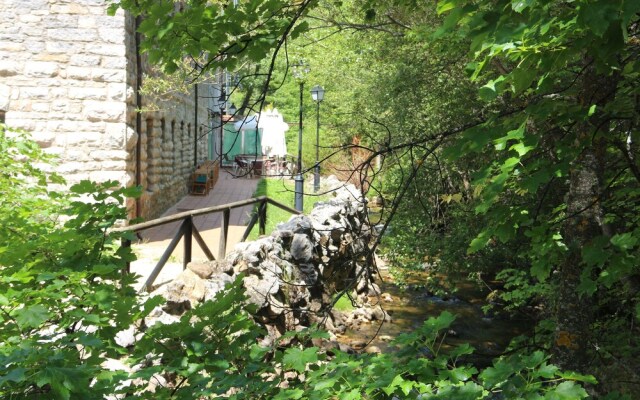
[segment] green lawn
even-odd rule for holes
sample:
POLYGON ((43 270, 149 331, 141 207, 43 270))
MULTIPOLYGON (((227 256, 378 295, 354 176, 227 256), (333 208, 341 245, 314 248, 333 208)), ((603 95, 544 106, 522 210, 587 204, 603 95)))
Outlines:
MULTIPOLYGON (((262 178, 258 184, 254 197, 262 196, 266 196, 287 206, 294 208, 294 180, 284 178, 262 178)), ((278 223, 285 222, 290 218, 292 214, 270 204, 267 209, 267 213, 266 234, 270 234, 275 228, 278 223)), ((322 201, 332 198, 331 194, 317 195, 313 195, 313 189, 309 185, 305 184, 304 209, 304 213, 307 214, 313 209, 313 205, 318 201, 322 201)), ((254 240, 259 237, 257 223, 249 236, 248 240, 254 240)))

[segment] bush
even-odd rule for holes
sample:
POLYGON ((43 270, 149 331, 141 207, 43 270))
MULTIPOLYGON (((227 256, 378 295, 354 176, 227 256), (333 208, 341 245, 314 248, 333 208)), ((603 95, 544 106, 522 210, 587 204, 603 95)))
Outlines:
POLYGON ((179 322, 169 325, 156 324, 148 328, 130 349, 116 343, 117 334, 135 324, 145 330, 140 321, 162 302, 159 298, 140 299, 132 287, 135 277, 123 273, 126 263, 134 258, 129 249, 120 246, 121 236, 107 232, 118 221, 126 217, 125 198, 137 194, 139 190, 118 188, 115 181, 102 184, 82 182, 63 193, 50 191, 46 185, 63 180, 34 166, 51 160, 23 133, 11 131, 0 125, 0 324, 0 398, 61 398, 101 399, 108 395, 134 396, 140 398, 324 399, 329 398, 428 398, 457 399, 488 398, 499 392, 533 398, 581 398, 587 395, 574 381, 588 378, 561 372, 546 363, 547 358, 540 352, 502 359, 480 373, 472 367, 459 363, 459 358, 473 351, 468 345, 445 352, 441 346, 443 336, 454 317, 449 314, 427 320, 420 330, 397 338, 397 354, 356 356, 338 352, 328 353, 310 345, 323 333, 313 331, 290 333, 268 347, 258 345, 264 332, 253 320, 245 302, 245 296, 239 280, 213 301, 206 302, 183 315, 179 322), (109 370, 109 359, 118 359, 133 367, 119 371, 109 370), (152 393, 147 386, 154 381, 159 384, 152 393))

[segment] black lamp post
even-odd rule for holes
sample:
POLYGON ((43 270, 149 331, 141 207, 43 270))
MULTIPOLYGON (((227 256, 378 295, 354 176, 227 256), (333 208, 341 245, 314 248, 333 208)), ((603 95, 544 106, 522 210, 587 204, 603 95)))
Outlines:
POLYGON ((320 188, 320 175, 319 152, 319 135, 320 123, 319 116, 320 102, 322 102, 324 97, 324 90, 322 86, 316 85, 311 89, 312 98, 317 104, 317 118, 316 141, 316 160, 314 168, 314 192, 318 192, 320 188))
POLYGON ((218 100, 218 104, 220 113, 220 120, 219 149, 219 166, 222 167, 223 161, 223 144, 224 124, 224 120, 226 101, 226 96, 224 87, 222 87, 220 96, 218 100))
POLYGON ((297 169, 297 173, 294 178, 295 184, 295 209, 302 212, 303 210, 304 182, 304 178, 302 174, 302 145, 303 123, 303 96, 304 80, 306 75, 309 71, 309 66, 302 60, 292 66, 294 78, 298 81, 300 88, 300 98, 299 121, 298 150, 297 169))

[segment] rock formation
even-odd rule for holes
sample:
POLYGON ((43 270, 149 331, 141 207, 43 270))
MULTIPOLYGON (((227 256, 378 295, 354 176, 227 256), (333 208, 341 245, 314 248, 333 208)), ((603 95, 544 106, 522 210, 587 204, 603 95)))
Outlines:
POLYGON ((259 323, 266 327, 273 339, 288 330, 295 330, 317 323, 332 331, 343 331, 345 323, 352 320, 388 319, 383 310, 370 309, 366 307, 369 296, 380 294, 378 287, 374 282, 375 262, 369 247, 372 232, 366 222, 366 205, 361 195, 353 185, 347 185, 334 190, 334 198, 326 202, 318 202, 308 216, 303 215, 293 216, 288 222, 280 224, 274 232, 255 241, 240 243, 224 260, 205 262, 193 262, 173 281, 151 293, 160 294, 166 298, 166 304, 156 309, 147 320, 147 326, 159 321, 166 323, 173 321, 184 311, 194 307, 200 302, 211 299, 239 274, 243 273, 243 281, 249 301, 259 307, 255 317, 259 323), (357 296, 358 302, 364 306, 350 318, 330 312, 337 293, 348 292, 357 296))

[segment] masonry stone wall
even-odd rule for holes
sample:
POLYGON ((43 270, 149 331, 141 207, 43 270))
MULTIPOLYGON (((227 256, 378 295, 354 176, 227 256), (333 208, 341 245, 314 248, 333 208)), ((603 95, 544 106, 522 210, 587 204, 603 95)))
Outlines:
MULTIPOLYGON (((114 17, 106 15, 106 2, 99 0, 0 0, 0 110, 4 111, 7 125, 30 131, 35 139, 46 151, 60 157, 56 170, 72 184, 84 179, 98 181, 115 180, 124 185, 136 184, 136 144, 138 140, 136 129, 136 82, 135 19, 120 10, 114 17)), ((204 99, 198 102, 198 127, 195 126, 195 99, 192 93, 166 101, 161 111, 142 114, 140 165, 144 194, 139 202, 142 216, 148 218, 156 217, 186 193, 194 163, 194 141, 202 129, 203 137, 199 139, 197 164, 206 158, 207 105, 204 99)), ((201 93, 207 93, 207 88, 200 88, 201 93)), ((143 62, 144 71, 149 67, 143 62)))

